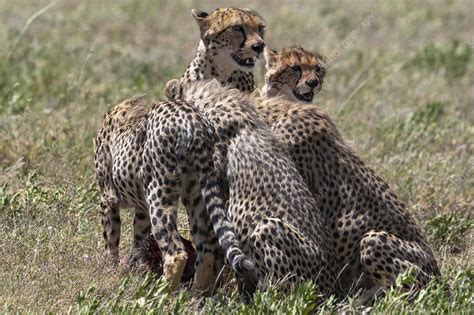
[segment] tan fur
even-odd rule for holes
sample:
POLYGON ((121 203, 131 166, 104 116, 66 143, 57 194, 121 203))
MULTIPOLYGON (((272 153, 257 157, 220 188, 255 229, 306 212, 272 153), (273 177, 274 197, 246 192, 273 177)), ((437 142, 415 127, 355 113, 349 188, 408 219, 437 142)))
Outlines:
POLYGON ((306 50, 300 47, 295 46, 276 51, 266 49, 265 54, 267 72, 265 76, 265 85, 262 90, 263 97, 284 96, 290 100, 312 102, 314 95, 321 90, 326 72, 323 58, 320 54, 306 50))
POLYGON ((191 104, 178 100, 166 102, 158 102, 149 107, 144 104, 140 96, 119 104, 105 115, 97 136, 94 140, 94 158, 96 174, 101 196, 103 235, 108 255, 116 264, 119 254, 119 243, 121 231, 120 208, 135 207, 134 230, 134 240, 129 261, 132 266, 142 259, 146 241, 151 231, 163 255, 164 265, 164 276, 170 283, 170 288, 175 289, 179 284, 186 261, 186 253, 178 233, 177 224, 178 198, 181 198, 188 212, 194 244, 197 250, 196 269, 197 270, 195 291, 210 290, 214 277, 214 270, 209 268, 208 253, 216 253, 217 244, 222 245, 223 253, 242 282, 247 283, 247 290, 252 293, 258 280, 255 263, 243 254, 239 242, 224 213, 224 192, 218 180, 212 159, 215 141, 212 127, 202 115, 191 104), (211 227, 222 233, 214 233, 211 227))
POLYGON ((193 104, 211 124, 216 131, 218 140, 214 154, 214 164, 218 172, 221 184, 229 187, 228 206, 228 217, 246 252, 254 258, 257 264, 260 278, 268 277, 274 281, 285 281, 284 286, 288 289, 292 284, 307 280, 315 280, 321 293, 325 295, 333 293, 338 267, 333 250, 328 246, 329 236, 322 220, 314 198, 298 173, 294 163, 289 158, 284 146, 271 132, 256 110, 255 102, 260 100, 238 90, 220 85, 217 80, 190 85, 185 84, 181 87, 182 99, 193 104))
POLYGON ((192 10, 192 14, 199 24, 202 38, 205 40, 211 39, 210 38, 235 25, 242 25, 245 31, 251 35, 251 37, 256 37, 250 39, 250 43, 254 40, 258 40, 255 35, 259 33, 259 28, 265 25, 261 16, 260 16, 254 11, 248 9, 228 8, 219 8, 209 14, 205 17, 199 17, 199 13, 203 11, 198 12, 198 10, 192 10))
POLYGON ((338 282, 342 290, 349 290, 355 281, 363 276, 363 287, 369 290, 373 287, 387 287, 393 284, 398 275, 412 268, 416 269, 414 287, 418 288, 426 284, 431 276, 439 276, 439 270, 434 256, 420 229, 401 201, 385 182, 359 158, 350 142, 344 140, 330 116, 317 106, 287 101, 280 97, 262 99, 256 103, 257 111, 271 127, 274 133, 286 149, 309 188, 317 200, 322 219, 330 234, 331 243, 337 254, 337 264, 342 272, 338 282))
POLYGON ((198 267, 199 270, 196 270, 196 277, 195 279, 196 285, 193 286, 193 295, 201 295, 208 296, 211 294, 215 279, 214 270, 215 259, 214 255, 210 253, 206 253, 203 257, 203 261, 198 267))
POLYGON ((150 105, 149 107, 144 100, 145 96, 141 95, 132 98, 121 103, 114 108, 109 115, 109 119, 112 121, 107 121, 102 124, 108 127, 119 128, 127 129, 132 126, 137 126, 137 122, 143 119, 146 115, 150 109, 150 105))
POLYGON ((179 286, 181 279, 187 260, 187 256, 186 252, 180 252, 172 256, 167 256, 164 261, 163 266, 163 273, 164 278, 169 284, 171 290, 173 291, 179 286))
POLYGON ((199 26, 201 39, 196 56, 190 64, 181 79, 183 83, 201 80, 217 79, 220 84, 250 92, 256 88, 252 73, 256 60, 262 56, 265 43, 263 38, 264 34, 265 22, 257 13, 249 9, 227 8, 221 8, 209 13, 193 9, 192 14, 199 26))

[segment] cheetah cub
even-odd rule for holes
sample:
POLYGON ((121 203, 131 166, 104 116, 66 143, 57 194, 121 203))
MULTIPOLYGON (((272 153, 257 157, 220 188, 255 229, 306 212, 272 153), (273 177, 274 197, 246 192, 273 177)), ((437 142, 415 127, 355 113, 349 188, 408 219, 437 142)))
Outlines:
POLYGON ((199 189, 197 193, 203 197, 196 201, 204 205, 194 207, 189 213, 193 239, 197 249, 196 270, 196 286, 203 287, 208 285, 207 279, 211 277, 207 256, 213 257, 214 243, 218 241, 227 259, 245 287, 253 292, 252 287, 258 282, 254 262, 243 254, 238 240, 224 213, 224 192, 218 179, 213 162, 214 145, 216 141, 213 128, 192 104, 180 100, 157 102, 148 107, 142 99, 138 97, 123 102, 115 107, 105 115, 94 143, 94 156, 96 176, 100 191, 100 200, 104 240, 108 256, 114 263, 118 263, 121 228, 120 208, 135 208, 135 217, 133 226, 134 239, 130 260, 132 264, 140 261, 150 230, 163 255, 164 278, 170 283, 171 289, 175 289, 179 284, 187 259, 187 255, 177 229, 178 198, 188 196, 191 189, 199 189), (210 220, 218 239, 214 242, 209 239, 210 220))
POLYGON ((315 95, 321 90, 326 72, 323 57, 317 53, 316 54, 298 46, 294 46, 275 51, 268 49, 265 50, 266 67, 265 83, 261 95, 265 98, 279 96, 295 101, 299 101, 307 103, 311 103, 315 95))
MULTIPOLYGON (((349 293, 355 288, 365 289, 364 297, 367 301, 375 293, 383 290, 394 284, 397 276, 409 270, 414 270, 416 281, 408 290, 421 288, 433 277, 438 277, 440 273, 435 257, 422 231, 399 198, 386 182, 364 163, 355 151, 354 146, 343 138, 335 124, 326 112, 315 105, 291 101, 286 102, 280 97, 269 97, 269 95, 277 95, 293 99, 298 85, 293 83, 292 88, 286 87, 278 77, 266 74, 266 87, 263 94, 268 96, 255 103, 257 111, 271 127, 272 131, 288 151, 300 174, 318 202, 318 208, 325 226, 329 229, 331 246, 336 250, 337 264, 342 267, 338 282, 342 291, 349 293), (273 87, 283 87, 273 94, 268 92, 273 87)), ((293 72, 291 82, 296 82, 296 72, 293 72)), ((269 56, 269 63, 273 64, 274 57, 269 56)), ((286 68, 289 74, 291 68, 286 68)))

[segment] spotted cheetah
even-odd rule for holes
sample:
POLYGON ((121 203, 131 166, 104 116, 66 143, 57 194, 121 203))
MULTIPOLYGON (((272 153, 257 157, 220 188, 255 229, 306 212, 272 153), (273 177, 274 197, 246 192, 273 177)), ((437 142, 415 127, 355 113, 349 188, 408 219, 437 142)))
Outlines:
MULTIPOLYGON (((258 112, 271 127, 273 132, 285 146, 305 182, 317 200, 321 216, 330 232, 332 246, 336 251, 339 262, 344 268, 339 281, 342 289, 348 291, 356 280, 363 278, 361 286, 371 292, 386 288, 393 284, 398 275, 413 267, 417 280, 415 287, 420 287, 426 284, 431 276, 439 277, 440 273, 433 253, 421 230, 407 211, 405 206, 384 180, 379 177, 362 161, 349 143, 344 140, 334 123, 327 113, 315 105, 307 105, 300 102, 287 102, 279 98, 267 97, 273 95, 286 95, 291 99, 295 95, 294 91, 280 84, 290 77, 283 71, 272 67, 275 58, 274 54, 266 54, 272 72, 266 76, 266 97, 255 103, 258 112)), ((279 61, 283 69, 287 68, 284 62, 279 61)))
POLYGON ((200 276, 211 268, 203 264, 206 255, 215 256, 208 249, 211 244, 209 238, 209 221, 211 221, 221 246, 229 262, 246 289, 252 290, 258 280, 254 263, 242 253, 238 240, 224 214, 223 191, 216 174, 212 157, 215 140, 213 128, 192 105, 182 101, 159 102, 150 107, 145 105, 141 98, 137 97, 119 104, 106 114, 94 142, 96 176, 101 195, 102 222, 107 253, 114 262, 118 261, 119 254, 118 249, 120 237, 120 207, 135 207, 134 232, 134 240, 130 262, 140 259, 147 237, 151 231, 163 255, 164 278, 169 282, 172 290, 178 286, 186 262, 187 256, 177 230, 177 204, 179 196, 189 195, 190 180, 197 180, 199 190, 206 207, 194 207, 190 213, 194 242, 197 246, 196 275, 200 276))
POLYGON ((323 58, 320 54, 311 52, 301 47, 293 46, 276 51, 265 49, 266 68, 265 83, 261 93, 264 98, 279 96, 284 97, 290 100, 299 101, 308 103, 312 102, 315 94, 319 93, 322 87, 326 72, 323 58))

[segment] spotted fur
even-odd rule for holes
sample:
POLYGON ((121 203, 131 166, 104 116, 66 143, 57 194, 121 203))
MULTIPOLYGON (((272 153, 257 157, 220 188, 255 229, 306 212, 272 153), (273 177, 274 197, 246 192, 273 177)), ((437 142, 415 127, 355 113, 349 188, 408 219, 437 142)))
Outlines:
MULTIPOLYGON (((214 78, 229 88, 235 88, 248 92, 255 90, 255 85, 252 71, 254 62, 262 55, 265 44, 263 38, 264 34, 265 22, 256 12, 247 9, 223 8, 216 10, 209 14, 198 10, 192 10, 192 14, 200 28, 201 39, 195 59, 190 64, 178 84, 165 87, 165 96, 171 100, 179 98, 181 94, 181 83, 187 83, 214 78), (238 62, 250 58, 252 63, 244 67, 238 62)), ((197 250, 215 253, 212 259, 209 254, 200 266, 203 266, 202 273, 198 267, 196 274, 195 290, 209 294, 214 282, 224 263, 220 250, 216 245, 215 236, 210 229, 210 241, 205 248, 197 243, 197 250)), ((190 215, 195 212, 202 213, 204 206, 196 180, 189 180, 187 193, 182 200, 190 215)), ((191 220, 191 228, 196 232, 203 234, 205 230, 199 226, 205 217, 199 221, 191 220)))
POLYGON ((199 26, 201 38, 196 57, 190 64, 182 77, 180 82, 189 82, 201 80, 216 79, 222 84, 232 88, 250 92, 256 88, 252 71, 256 61, 262 55, 265 46, 264 37, 265 22, 257 13, 249 9, 221 8, 209 13, 193 9, 192 14, 199 26))
POLYGON ((347 292, 359 281, 356 287, 366 288, 368 292, 374 292, 374 288, 384 289, 392 285, 399 274, 413 268, 417 281, 413 287, 418 288, 426 284, 431 277, 441 275, 434 255, 422 232, 403 204, 387 183, 363 162, 348 143, 344 140, 330 117, 319 107, 302 103, 284 101, 280 98, 268 98, 256 103, 257 111, 271 127, 272 131, 283 144, 311 192, 318 201, 318 209, 325 226, 329 229, 331 247, 336 250, 337 260, 335 264, 342 266, 339 282, 341 289, 347 292))
MULTIPOLYGON (((270 125, 273 132, 287 150, 299 173, 317 201, 322 220, 329 229, 331 245, 336 251, 336 260, 332 263, 340 267, 339 286, 347 292, 356 285, 374 293, 374 288, 386 288, 393 284, 398 275, 410 269, 414 269, 417 280, 415 287, 423 287, 432 276, 439 276, 439 269, 432 251, 423 234, 400 200, 384 181, 360 159, 350 143, 344 140, 330 117, 318 106, 284 100, 294 98, 292 89, 278 89, 277 98, 264 94, 263 99, 256 96, 255 103, 258 114, 270 125)), ((266 74, 266 85, 275 89, 277 85, 271 81, 282 76, 266 74)), ((278 64, 294 64, 296 59, 282 60, 292 54, 280 54, 281 59, 278 64)), ((303 55, 298 60, 308 59, 303 55)), ((304 50, 298 49, 300 53, 305 54, 304 50)), ((276 68, 275 64, 266 67, 276 68)))
POLYGON ((224 213, 224 195, 216 174, 212 156, 214 150, 215 136, 213 128, 194 107, 184 101, 162 102, 155 103, 150 109, 138 98, 134 98, 118 105, 106 114, 94 143, 96 175, 101 194, 102 221, 107 252, 113 261, 117 263, 120 232, 120 207, 135 207, 134 234, 134 243, 131 256, 132 263, 140 259, 150 229, 163 254, 165 279, 169 281, 173 290, 179 284, 187 256, 177 230, 177 216, 178 198, 187 195, 190 188, 200 187, 198 194, 202 195, 206 207, 191 207, 190 220, 198 225, 193 227, 193 239, 198 248, 196 272, 200 272, 209 260, 213 261, 214 253, 208 250, 208 246, 214 245, 209 239, 210 220, 226 257, 247 291, 252 292, 258 280, 254 263, 243 254, 236 236, 224 213), (194 179, 199 185, 193 184, 194 179))
POLYGON ((266 65, 265 85, 262 89, 262 95, 266 97, 281 96, 295 101, 312 102, 314 96, 321 90, 326 72, 323 57, 317 53, 314 53, 297 46, 295 46, 276 51, 266 49, 265 53, 266 65))
MULTIPOLYGON (((247 9, 223 8, 216 10, 210 14, 197 10, 192 10, 192 14, 199 26, 201 34, 201 39, 196 57, 188 67, 181 80, 183 82, 191 82, 211 78, 217 78, 221 83, 245 91, 251 91, 255 89, 255 83, 251 71, 257 58, 261 57, 265 44, 263 40, 265 24, 262 18, 255 12, 247 9)), ((188 212, 192 229, 193 238, 198 254, 196 262, 196 277, 193 291, 209 293, 216 275, 223 264, 223 259, 220 249, 216 247, 217 239, 212 230, 209 230, 210 220, 205 211, 206 203, 202 200, 201 189, 196 173, 192 172, 181 178, 181 198, 188 212), (214 261, 215 257, 219 257, 218 261, 214 261)), ((140 204, 135 207, 141 214, 135 217, 135 221, 140 227, 135 233, 135 243, 133 252, 139 252, 142 247, 142 239, 147 232, 145 226, 150 219, 143 214, 146 208, 144 204, 140 204)), ((179 267, 174 270, 165 271, 165 276, 172 279, 172 283, 177 284, 181 271, 179 267)), ((118 247, 112 244, 118 243, 118 237, 113 237, 107 242, 111 255, 117 257, 118 247)), ((171 252, 183 248, 176 236, 171 240, 177 244, 168 247, 171 252)), ((170 90, 170 94, 164 93, 172 101, 180 91, 170 90)), ((95 154, 104 160, 111 157, 99 152, 95 154)), ((176 266, 182 266, 185 259, 183 254, 176 266)), ((136 154, 140 154, 144 149, 137 148, 136 154)), ((127 145, 123 143, 123 150, 127 151, 127 145)), ((175 222, 175 217, 171 217, 168 221, 175 222)), ((115 203, 111 203, 115 209, 119 208, 115 203)), ((239 264, 234 264, 234 268, 238 270, 239 264)), ((173 121, 178 118, 167 117, 173 121)), ((117 214, 113 214, 113 218, 117 218, 117 214)), ((252 281, 247 281, 249 287, 252 281)), ((169 266, 174 266, 172 261, 169 266)), ((120 171, 119 165, 116 171, 120 171)), ((118 231, 114 230, 114 236, 118 231)), ((163 244, 162 249, 167 248, 163 244)), ((118 209, 112 212, 117 213, 118 209)))
POLYGON ((243 247, 245 253, 251 256, 257 263, 260 278, 266 277, 279 282, 284 280, 286 286, 305 280, 313 280, 317 283, 321 293, 325 295, 333 293, 338 269, 334 251, 329 245, 329 235, 326 228, 322 223, 316 201, 299 174, 294 164, 281 144, 255 110, 255 106, 251 97, 235 89, 230 90, 222 86, 215 80, 201 85, 183 86, 182 98, 198 109, 215 128, 217 140, 214 155, 214 164, 219 175, 219 181, 228 191, 228 217, 243 247))

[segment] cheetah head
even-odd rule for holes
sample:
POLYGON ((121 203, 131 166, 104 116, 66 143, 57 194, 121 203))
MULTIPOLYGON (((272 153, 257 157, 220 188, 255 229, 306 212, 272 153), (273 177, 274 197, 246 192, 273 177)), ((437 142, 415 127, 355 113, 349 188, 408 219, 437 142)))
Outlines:
POLYGON ((198 23, 200 28, 201 38, 206 47, 217 60, 217 64, 229 64, 235 68, 245 71, 252 71, 256 61, 262 54, 265 46, 264 38, 265 22, 256 12, 248 9, 226 8, 222 8, 214 11, 210 14, 199 10, 193 9, 192 14, 198 23))
POLYGON ((267 71, 265 78, 266 82, 262 92, 267 96, 275 96, 280 95, 295 100, 303 101, 308 103, 312 102, 314 95, 318 93, 321 89, 326 71, 324 65, 323 57, 319 54, 310 52, 300 47, 291 47, 276 51, 268 49, 265 50, 266 67, 267 71))

